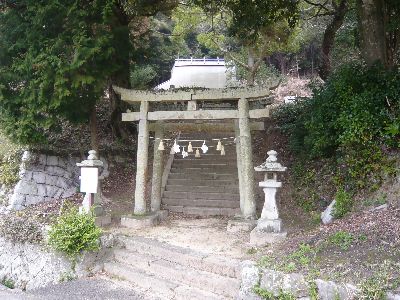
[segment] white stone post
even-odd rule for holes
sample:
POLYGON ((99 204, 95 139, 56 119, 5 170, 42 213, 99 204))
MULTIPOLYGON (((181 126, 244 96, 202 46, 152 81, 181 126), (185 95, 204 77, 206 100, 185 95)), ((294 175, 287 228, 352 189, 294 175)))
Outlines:
POLYGON ((146 183, 148 163, 148 157, 149 135, 149 126, 147 117, 149 106, 149 102, 145 101, 141 101, 140 112, 139 128, 138 133, 137 156, 136 184, 135 190, 135 194, 134 213, 140 215, 146 214, 147 211, 146 206, 146 183))
POLYGON ((163 167, 162 163, 163 157, 163 152, 158 149, 160 143, 163 136, 163 129, 161 124, 156 124, 155 135, 154 150, 153 167, 152 182, 151 205, 151 212, 158 212, 161 207, 161 197, 162 179, 163 167))
POLYGON ((264 181, 260 182, 258 186, 262 187, 265 195, 265 200, 260 219, 257 221, 257 225, 250 234, 250 243, 254 245, 261 246, 278 241, 286 237, 287 233, 283 231, 282 224, 282 220, 280 219, 277 205, 276 196, 277 189, 281 187, 282 183, 277 180, 277 173, 286 171, 286 167, 277 162, 277 151, 272 150, 267 153, 269 155, 266 161, 260 166, 253 168, 257 171, 265 173, 264 177, 264 181))
POLYGON ((251 137, 248 100, 244 98, 240 98, 238 102, 238 119, 240 139, 242 175, 242 186, 240 187, 244 189, 243 196, 244 194, 243 209, 243 217, 247 219, 254 219, 256 215, 256 207, 254 191, 254 175, 252 154, 251 137))

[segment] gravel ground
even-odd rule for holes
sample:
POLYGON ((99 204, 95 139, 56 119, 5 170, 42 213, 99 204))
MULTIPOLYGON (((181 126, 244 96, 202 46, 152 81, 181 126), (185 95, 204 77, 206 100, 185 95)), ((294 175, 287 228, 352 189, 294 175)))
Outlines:
POLYGON ((64 299, 73 300, 120 300, 122 299, 137 300, 141 299, 146 300, 150 300, 149 297, 144 296, 144 294, 121 282, 115 281, 111 281, 102 277, 97 277, 91 278, 80 279, 50 286, 26 292, 15 290, 4 290, 0 289, 0 299, 9 300, 66 300, 64 299))

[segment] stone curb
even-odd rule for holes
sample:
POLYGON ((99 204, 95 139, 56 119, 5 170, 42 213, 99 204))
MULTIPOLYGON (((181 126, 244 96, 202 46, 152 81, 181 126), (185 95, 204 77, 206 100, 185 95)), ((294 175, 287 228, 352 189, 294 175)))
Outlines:
MULTIPOLYGON (((310 284, 304 275, 297 273, 291 273, 287 274, 282 272, 269 269, 260 268, 254 261, 248 260, 241 263, 241 285, 238 299, 243 300, 261 300, 262 298, 253 292, 253 288, 257 285, 264 289, 273 293, 277 296, 282 291, 291 293, 298 299, 310 299, 310 284)), ((350 284, 338 283, 317 279, 313 281, 315 285, 319 300, 325 300, 344 299, 346 300, 357 299, 360 290, 355 286, 350 284)), ((397 294, 392 291, 387 293, 387 300, 400 300, 400 294, 397 294)))

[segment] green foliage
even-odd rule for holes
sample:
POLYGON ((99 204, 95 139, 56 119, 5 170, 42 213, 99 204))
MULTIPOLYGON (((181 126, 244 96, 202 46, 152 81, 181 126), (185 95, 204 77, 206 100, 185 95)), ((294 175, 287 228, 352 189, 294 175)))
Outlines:
POLYGON ((22 152, 21 148, 17 145, 12 143, 6 138, 0 135, 0 184, 4 184, 5 186, 10 187, 14 185, 19 179, 18 175, 19 171, 20 160, 22 152))
POLYGON ((71 281, 75 279, 76 279, 76 275, 74 273, 70 272, 63 272, 60 277, 59 281, 60 283, 65 282, 71 281))
POLYGON ((384 270, 381 272, 376 274, 371 277, 366 279, 362 283, 360 287, 361 292, 358 299, 369 300, 383 300, 387 299, 387 292, 390 287, 389 280, 389 274, 384 270))
POLYGON ((247 254, 252 255, 256 254, 257 252, 257 248, 251 247, 253 248, 249 248, 246 252, 247 254))
POLYGON ((52 248, 65 254, 74 262, 83 251, 95 251, 99 249, 99 240, 101 233, 101 229, 96 226, 94 216, 91 214, 80 213, 76 207, 68 206, 61 214, 55 223, 50 229, 49 234, 48 243, 52 248))
POLYGON ((334 245, 342 249, 343 250, 348 250, 354 240, 354 236, 348 232, 344 231, 339 231, 329 236, 328 241, 334 245))
POLYGON ((155 70, 152 66, 147 65, 145 66, 139 66, 132 71, 131 70, 130 78, 130 82, 132 87, 139 90, 142 89, 146 89, 154 79, 157 75, 156 71, 155 70))
POLYGON ((311 260, 315 257, 316 253, 317 250, 310 245, 308 244, 301 244, 298 249, 291 254, 289 255, 289 259, 293 260, 303 266, 309 266, 311 262, 311 260))
POLYGON ((8 187, 12 187, 14 184, 18 182, 19 178, 18 174, 19 172, 19 166, 20 158, 19 153, 13 153, 12 155, 8 155, 4 157, 0 158, 0 184, 3 184, 8 187))
POLYGON ((12 279, 5 277, 0 281, 1 284, 10 289, 14 289, 15 287, 15 283, 12 279))
POLYGON ((269 256, 263 256, 259 259, 258 263, 258 267, 259 266, 263 268, 265 268, 271 265, 272 264, 273 258, 269 256))
POLYGON ((343 188, 339 188, 336 194, 335 198, 336 202, 333 208, 333 216, 336 218, 341 218, 345 216, 351 209, 353 205, 353 200, 349 193, 346 192, 343 188))
POLYGON ((319 299, 318 288, 317 284, 316 284, 315 280, 311 280, 308 282, 309 286, 309 294, 310 300, 317 300, 319 299))
POLYGON ((263 299, 270 300, 295 300, 296 298, 293 294, 289 292, 285 292, 282 290, 280 290, 278 295, 276 297, 273 292, 267 290, 262 288, 258 285, 257 285, 253 287, 253 292, 259 296, 263 299))
POLYGON ((400 71, 396 69, 392 71, 387 71, 377 65, 370 68, 357 64, 352 64, 342 68, 332 75, 324 85, 314 87, 314 97, 300 100, 296 103, 283 106, 274 114, 278 124, 289 137, 289 145, 292 151, 296 153, 299 160, 310 159, 332 158, 336 159, 336 171, 338 178, 338 184, 347 186, 351 189, 363 188, 369 186, 374 189, 378 186, 384 173, 391 173, 395 171, 384 150, 391 147, 398 147, 400 136, 395 128, 400 124, 400 71))
POLYGON ((0 15, 0 122, 7 135, 23 143, 45 143, 47 134, 58 129, 63 120, 67 119, 73 122, 87 122, 89 114, 98 99, 102 96, 110 78, 124 72, 129 61, 129 27, 118 20, 118 12, 122 13, 115 0, 77 1, 73 0, 59 1, 45 1, 28 0, 5 8, 0 15))
POLYGON ((373 198, 365 199, 364 203, 362 203, 366 206, 379 206, 387 203, 387 195, 385 194, 383 194, 375 198, 373 198))
POLYGON ((293 27, 296 23, 298 15, 297 12, 297 2, 286 0, 273 0, 269 1, 257 0, 243 0, 239 1, 221 0, 212 1, 204 0, 193 0, 208 12, 215 12, 217 9, 221 11, 229 11, 232 16, 232 21, 228 29, 231 35, 236 36, 243 41, 256 41, 258 34, 263 33, 266 29, 279 22, 284 20, 293 27))

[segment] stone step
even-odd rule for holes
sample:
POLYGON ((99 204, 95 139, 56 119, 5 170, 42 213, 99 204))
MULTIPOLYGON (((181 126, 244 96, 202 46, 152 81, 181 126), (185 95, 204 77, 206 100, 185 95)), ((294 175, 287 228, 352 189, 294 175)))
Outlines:
POLYGON ((164 191, 163 196, 163 198, 176 199, 185 199, 190 200, 203 199, 205 200, 210 199, 235 201, 239 201, 239 196, 238 194, 226 193, 209 193, 206 189, 202 192, 182 192, 168 191, 164 191))
POLYGON ((229 208, 207 207, 202 207, 184 206, 178 205, 174 206, 168 205, 163 205, 163 209, 169 210, 171 212, 183 213, 183 214, 203 217, 220 216, 227 216, 231 217, 236 215, 240 213, 240 209, 236 208, 229 208))
POLYGON ((194 287, 214 293, 226 297, 233 298, 238 295, 239 285, 239 279, 227 277, 205 271, 198 270, 168 261, 162 258, 157 258, 153 256, 128 250, 115 250, 115 259, 122 264, 127 264, 148 274, 192 287, 194 287))
POLYGON ((171 169, 171 173, 181 173, 200 172, 209 173, 218 172, 222 173, 223 172, 229 172, 233 174, 237 174, 237 168, 236 166, 212 167, 206 166, 208 167, 196 166, 193 166, 195 165, 183 168, 179 168, 174 166, 171 169))
POLYGON ((174 282, 155 276, 152 274, 148 274, 132 266, 126 265, 126 263, 104 263, 104 270, 108 273, 122 279, 126 280, 134 285, 147 290, 147 293, 151 293, 162 299, 178 299, 182 300, 191 299, 201 300, 205 299, 222 300, 226 300, 227 298, 193 287, 188 286, 184 284, 174 282))
POLYGON ((152 256, 159 259, 163 259, 172 263, 184 265, 195 269, 233 278, 240 278, 240 272, 239 267, 240 261, 235 259, 201 252, 186 248, 173 245, 153 239, 146 238, 138 236, 128 237, 121 236, 118 237, 128 250, 152 256))
POLYGON ((221 161, 217 160, 213 161, 202 161, 198 160, 200 161, 174 161, 173 164, 174 167, 196 166, 212 167, 219 166, 235 166, 236 168, 236 163, 231 161, 221 161))
POLYGON ((195 186, 189 185, 191 186, 185 185, 166 185, 166 191, 173 191, 194 192, 202 192, 206 191, 212 193, 226 193, 239 194, 239 189, 237 185, 216 186, 213 187, 209 186, 195 186))
POLYGON ((240 205, 239 200, 234 201, 230 200, 215 200, 195 199, 197 200, 189 199, 165 198, 162 198, 162 203, 169 206, 199 207, 203 207, 228 208, 239 208, 240 205))
POLYGON ((232 155, 232 157, 220 155, 215 155, 217 156, 201 157, 197 157, 191 156, 184 158, 180 157, 176 157, 174 158, 174 162, 188 161, 192 162, 209 161, 220 161, 235 162, 236 160, 236 155, 234 158, 232 155))
POLYGON ((238 180, 208 180, 204 179, 200 180, 180 179, 168 179, 167 184, 170 185, 183 185, 192 186, 190 185, 197 186, 225 186, 238 185, 238 180))
POLYGON ((187 173, 172 173, 169 175, 169 179, 185 179, 200 180, 204 179, 215 180, 235 180, 238 178, 237 174, 224 174, 208 173, 204 173, 191 172, 187 173))

